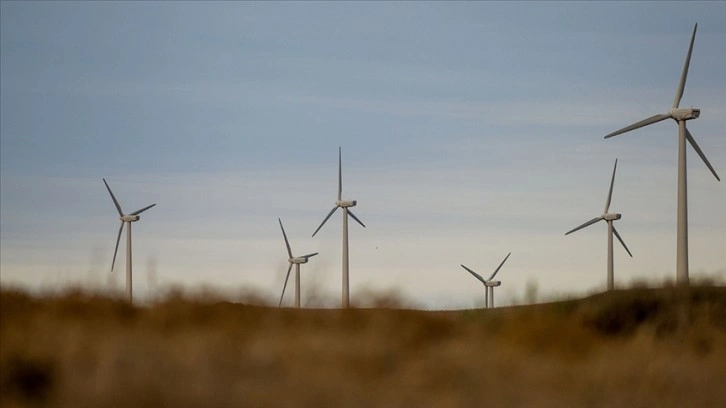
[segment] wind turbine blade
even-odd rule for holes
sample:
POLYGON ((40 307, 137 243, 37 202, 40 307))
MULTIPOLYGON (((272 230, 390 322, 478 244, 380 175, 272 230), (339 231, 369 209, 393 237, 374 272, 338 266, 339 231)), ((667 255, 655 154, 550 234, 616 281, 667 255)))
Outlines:
POLYGON ((120 216, 122 216, 124 215, 120 205, 115 197, 105 179, 105 177, 103 180, 105 185, 106 185, 108 192, 109 192, 116 207, 120 216))
POLYGON ((348 214, 356 221, 362 226, 365 228, 365 225, 349 210, 348 209, 348 214))
POLYGON ((278 218, 279 223, 282 231, 286 246, 289 257, 289 258, 293 258, 292 251, 291 253, 291 248, 288 241, 284 228, 281 222, 280 218, 278 218))
POLYGON ((604 213, 608 213, 609 207, 611 203, 611 199, 613 190, 615 175, 616 170, 617 166, 617 160, 616 158, 612 176, 611 181, 610 187, 607 199, 605 208, 604 213))
POLYGON ((342 149, 339 145, 339 167, 338 188, 338 201, 342 200, 342 153, 342 149))
POLYGON ((143 212, 155 206, 157 204, 153 204, 151 205, 150 205, 134 212, 129 215, 138 215, 143 212))
POLYGON ((695 140, 692 136, 686 127, 686 137, 689 142, 700 157, 712 173, 719 182, 720 178, 716 172, 707 159, 705 155, 698 145, 695 140))
POLYGON ((632 254, 629 250, 621 237, 613 225, 613 231, 615 235, 618 239, 624 248, 628 253, 632 258, 632 254))
POLYGON ((117 254, 117 252, 124 225, 124 221, 121 221, 114 252, 112 263, 111 271, 113 271, 117 254))
POLYGON ((314 256, 318 254, 319 253, 311 253, 313 254, 309 254, 301 256, 301 258, 309 258, 314 256))
POLYGON ((511 251, 504 259, 494 272, 487 281, 491 281, 495 276, 498 272, 502 266, 511 254, 511 251))
POLYGON ((325 223, 339 207, 336 205, 328 214, 320 225, 315 231, 312 235, 313 238, 322 227, 325 223))
POLYGON ((282 292, 278 306, 279 307, 281 307, 281 305, 284 295, 286 287, 290 274, 293 264, 291 263, 290 262, 289 267, 286 276, 286 277, 282 292))
POLYGON ((478 274, 472 270, 462 264, 461 266, 467 271, 480 281, 483 283, 486 283, 486 281, 478 274))
POLYGON ((611 133, 605 136, 606 139, 620 134, 628 132, 635 129, 659 122, 666 119, 671 118, 671 114, 657 114, 633 124, 611 133))
POLYGON ((697 29, 697 23, 696 23, 693 31, 692 36, 686 58, 683 68, 682 73, 672 106, 674 109, 678 107, 683 94, 686 82, 689 67, 696 33, 697 29))
POLYGON ((587 222, 567 232, 565 235, 567 235, 571 233, 586 227, 595 223, 603 219, 603 217, 601 216, 599 217, 594 218, 587 222))

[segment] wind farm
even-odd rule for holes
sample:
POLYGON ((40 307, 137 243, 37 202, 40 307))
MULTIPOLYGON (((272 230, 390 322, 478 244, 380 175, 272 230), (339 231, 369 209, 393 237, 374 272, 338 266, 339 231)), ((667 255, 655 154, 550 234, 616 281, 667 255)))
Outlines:
POLYGON ((393 407, 568 406, 719 406, 726 398, 722 382, 726 360, 726 216, 726 193, 716 171, 726 160, 724 95, 726 91, 724 8, 720 3, 609 4, 483 3, 114 3, 105 8, 87 4, 2 2, 0 16, 1 106, 0 193, 0 406, 17 407, 175 406, 393 407), (680 73, 671 109, 609 134, 618 122, 633 123, 641 112, 656 112, 680 73), (687 143, 705 163, 690 163, 690 198, 686 193, 687 143), (119 217, 117 240, 111 241, 109 195, 119 217), (649 126, 670 118, 679 124, 677 140, 665 126, 649 126), (335 202, 329 213, 319 213, 328 198, 335 202), (118 255, 124 228, 126 255, 118 255), (637 130, 640 137, 621 137, 608 139, 637 130))
MULTIPOLYGON (((102 254, 114 251, 102 236, 104 199, 91 186, 103 175, 124 174, 120 200, 143 203, 145 196, 163 203, 165 211, 144 223, 133 248, 133 292, 137 301, 153 297, 152 274, 162 286, 252 287, 278 302, 286 271, 278 265, 279 231, 269 226, 281 214, 286 218, 285 229, 318 228, 314 209, 324 201, 335 147, 346 148, 345 188, 340 200, 362 203, 364 209, 347 208, 369 228, 364 230, 348 225, 348 302, 367 289, 394 287, 429 308, 469 307, 480 298, 480 292, 455 280, 439 279, 481 247, 478 259, 489 259, 512 250, 518 252, 517 265, 505 288, 497 289, 497 305, 517 304, 529 282, 537 282, 541 294, 570 289, 581 293, 606 287, 600 274, 581 271, 606 262, 605 253, 583 232, 563 238, 561 229, 589 205, 598 171, 619 156, 617 212, 627 216, 627 224, 616 228, 636 258, 618 263, 618 282, 646 281, 655 284, 677 276, 676 262, 666 262, 677 246, 675 184, 667 181, 677 176, 676 148, 666 143, 668 127, 654 123, 615 140, 598 141, 614 123, 653 109, 666 97, 672 102, 690 50, 679 109, 689 109, 689 96, 700 103, 698 121, 686 121, 688 130, 718 176, 718 164, 724 162, 719 101, 722 63, 715 41, 718 30, 708 16, 694 16, 682 26, 643 26, 620 20, 618 31, 630 41, 608 41, 612 48, 583 47, 594 39, 580 36, 577 45, 587 50, 588 58, 569 58, 588 69, 553 58, 569 49, 562 40, 548 42, 547 70, 525 69, 538 59, 504 51, 518 49, 516 30, 529 28, 517 24, 505 30, 510 41, 498 44, 496 52, 516 58, 515 71, 494 70, 479 55, 465 54, 470 61, 439 60, 441 67, 419 61, 442 82, 420 82, 427 75, 399 76, 406 68, 397 64, 395 74, 355 64, 345 69, 307 70, 297 81, 283 75, 279 86, 294 91, 278 115, 272 100, 259 106, 251 93, 237 92, 238 103, 226 106, 249 106, 226 119, 221 99, 209 99, 210 112, 192 110, 200 101, 190 99, 172 116, 164 110, 152 124, 154 95, 146 95, 134 104, 120 99, 117 106, 132 109, 135 119, 117 125, 109 136, 72 127, 83 116, 98 130, 110 111, 93 102, 65 103, 71 96, 57 94, 54 100, 72 110, 82 105, 93 109, 58 118, 62 132, 50 143, 39 139, 43 133, 23 127, 32 123, 45 126, 53 122, 23 121, 4 108, 3 152, 3 281, 33 286, 87 282, 104 291, 114 283, 102 254), (545 94, 514 79, 540 75, 540 71, 556 72, 545 94), (47 167, 59 158, 84 168, 70 174, 47 167), (73 138, 71 128, 92 150, 53 145, 73 138), (10 170, 38 162, 35 181, 10 170), (44 219, 64 207, 75 221, 66 223, 44 219), (47 230, 33 246, 24 245, 29 229, 47 230), (354 95, 318 95, 348 85, 357 87, 354 95), (219 125, 204 143, 200 138, 209 126, 199 127, 208 119, 219 125), (309 86, 316 77, 332 79, 330 88, 309 86), (378 82, 362 88, 353 75, 378 82), (28 273, 23 259, 32 259, 36 273, 28 273), (146 164, 139 167, 121 163, 123 157, 146 164), (64 238, 70 230, 79 231, 79 241, 64 238), (657 36, 662 47, 650 48, 652 36, 657 36), (445 83, 448 72, 463 80, 445 83), (512 99, 492 91, 508 88, 512 99), (529 95, 539 95, 536 100, 519 105, 529 95), (434 98, 439 92, 460 97, 434 98), (166 134, 178 134, 178 139, 164 140, 166 134), (510 112, 495 119, 493 112, 510 112)), ((691 161, 688 239, 690 278, 718 276, 724 261, 719 246, 724 226, 721 215, 725 191, 691 161)), ((310 252, 322 252, 308 268, 302 266, 303 290, 312 290, 342 306, 342 236, 329 231, 332 214, 315 236, 310 252), (332 276, 332 264, 341 266, 340 275, 332 276)), ((5 96, 21 91, 6 84, 34 83, 32 76, 43 72, 8 68, 4 74, 5 96)), ((204 78, 163 88, 203 96, 219 88, 202 86, 204 78)), ((481 39, 474 24, 466 23, 446 33, 447 42, 461 37, 481 39)), ((148 84, 122 87, 101 97, 113 102, 126 92, 157 89, 148 84)), ((224 89, 234 89, 240 76, 225 70, 224 89)), ((70 71, 62 74, 80 84, 87 79, 70 71)), ((6 43, 4 61, 13 61, 13 47, 6 43)), ((444 51, 436 43, 431 53, 416 51, 432 57, 444 51)), ((53 76, 41 85, 62 93, 64 88, 53 88, 53 76)), ((113 15, 103 13, 99 21, 115 22, 113 15)), ((318 296, 309 297, 314 303, 332 305, 318 296)), ((373 50, 351 47, 363 56, 373 50)), ((337 169, 342 177, 342 148, 337 169)), ((412 26, 392 30, 409 33, 412 26)), ((278 72, 271 67, 253 72, 278 72)), ((90 82, 77 90, 93 89, 90 82)))

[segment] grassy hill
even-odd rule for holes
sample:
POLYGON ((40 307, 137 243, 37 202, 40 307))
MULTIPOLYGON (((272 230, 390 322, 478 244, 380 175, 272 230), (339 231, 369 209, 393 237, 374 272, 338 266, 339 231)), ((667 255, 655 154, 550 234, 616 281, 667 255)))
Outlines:
POLYGON ((171 296, 149 307, 132 307, 117 299, 79 292, 39 297, 8 289, 0 291, 0 404, 4 407, 28 406, 59 407, 375 407, 483 407, 561 407, 565 406, 616 407, 724 406, 726 394, 726 287, 694 287, 622 290, 569 301, 488 310, 430 311, 388 309, 296 310, 238 304, 207 298, 171 296))

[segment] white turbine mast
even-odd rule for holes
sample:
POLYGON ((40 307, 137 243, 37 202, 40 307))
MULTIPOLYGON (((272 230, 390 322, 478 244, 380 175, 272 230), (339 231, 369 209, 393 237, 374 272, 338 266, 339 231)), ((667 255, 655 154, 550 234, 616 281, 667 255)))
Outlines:
POLYGON ((485 287, 485 308, 494 308, 494 287, 501 285, 501 281, 494 281, 493 279, 499 271, 511 254, 511 251, 504 259, 488 279, 485 279, 480 275, 469 268, 462 264, 461 266, 467 271, 471 274, 477 279, 482 282, 485 287))
POLYGON ((604 211, 602 215, 594 218, 579 226, 567 232, 566 235, 603 220, 607 222, 608 228, 608 242, 607 265, 607 290, 610 291, 614 289, 613 245, 613 233, 627 252, 632 258, 632 255, 618 232, 613 225, 613 221, 621 219, 622 215, 619 213, 610 213, 609 209, 611 202, 617 165, 617 160, 616 158, 608 195, 606 202, 604 211))
POLYGON ((281 228, 289 258, 288 259, 289 265, 278 307, 281 306, 285 291, 292 267, 295 265, 295 298, 294 303, 296 308, 300 308, 300 265, 308 262, 309 259, 319 253, 315 253, 309 254, 298 257, 293 257, 290 245, 280 218, 278 218, 279 223, 281 228))
POLYGON ((678 123, 678 180, 677 217, 677 258, 676 262, 677 284, 688 285, 689 281, 688 240, 687 191, 686 142, 687 140, 719 182, 720 178, 691 134, 686 127, 686 121, 698 118, 701 110, 697 108, 678 108, 684 91, 697 28, 697 23, 693 30, 692 36, 680 79, 671 109, 667 113, 658 114, 606 135, 606 139, 620 134, 671 118, 678 123))
POLYGON ((358 203, 354 200, 342 200, 342 150, 339 146, 339 161, 338 184, 338 193, 335 205, 312 235, 314 237, 326 222, 338 208, 342 208, 343 214, 342 257, 342 308, 349 308, 349 257, 348 234, 348 215, 365 228, 365 226, 349 209, 358 203))
POLYGON ((111 267, 111 271, 113 272, 119 244, 123 229, 125 224, 128 224, 127 228, 126 257, 126 287, 125 292, 126 298, 129 303, 132 303, 133 299, 132 292, 132 248, 131 223, 140 220, 140 214, 156 205, 155 203, 129 214, 125 214, 110 188, 104 177, 103 181, 117 209, 121 223, 119 229, 116 243, 111 267))

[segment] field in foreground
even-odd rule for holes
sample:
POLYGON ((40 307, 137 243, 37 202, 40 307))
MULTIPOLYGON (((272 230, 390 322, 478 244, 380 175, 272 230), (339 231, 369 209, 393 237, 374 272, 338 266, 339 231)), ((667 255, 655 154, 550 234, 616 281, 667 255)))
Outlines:
POLYGON ((26 406, 63 407, 378 407, 480 407, 484 406, 543 407, 583 406, 592 407, 717 407, 726 401, 726 288, 720 287, 618 290, 577 300, 490 310, 443 311, 439 312, 386 309, 319 310, 281 309, 171 296, 151 306, 136 309, 118 300, 79 292, 38 298, 13 290, 0 291, 0 404, 4 407, 26 406))

